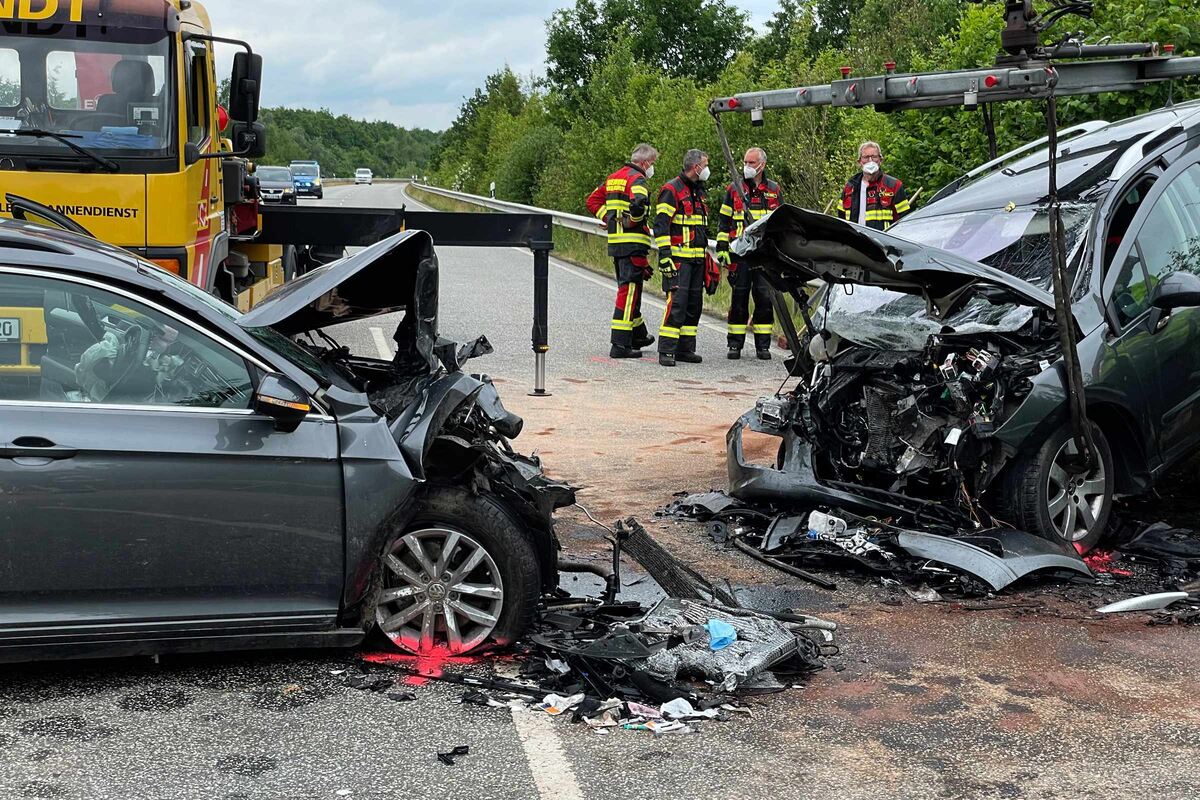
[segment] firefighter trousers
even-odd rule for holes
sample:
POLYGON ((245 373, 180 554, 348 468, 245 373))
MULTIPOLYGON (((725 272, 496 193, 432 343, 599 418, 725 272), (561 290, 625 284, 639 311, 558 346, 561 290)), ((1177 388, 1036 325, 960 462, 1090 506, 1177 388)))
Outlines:
POLYGON ((643 345, 649 340, 647 328, 642 316, 641 306, 643 283, 647 269, 648 262, 645 256, 623 256, 614 258, 614 266, 618 287, 611 325, 611 343, 616 346, 634 349, 643 345))
POLYGON ((770 348, 774 324, 774 312, 771 287, 761 270, 751 270, 746 263, 737 263, 732 279, 732 296, 728 318, 728 348, 740 350, 744 345, 747 332, 753 332, 756 350, 766 350, 770 348), (750 312, 751 298, 754 304, 753 317, 750 312))
POLYGON ((695 353, 697 332, 702 310, 704 291, 705 263, 703 259, 676 259, 679 274, 667 296, 667 306, 659 336, 659 352, 668 354, 683 353, 695 353))

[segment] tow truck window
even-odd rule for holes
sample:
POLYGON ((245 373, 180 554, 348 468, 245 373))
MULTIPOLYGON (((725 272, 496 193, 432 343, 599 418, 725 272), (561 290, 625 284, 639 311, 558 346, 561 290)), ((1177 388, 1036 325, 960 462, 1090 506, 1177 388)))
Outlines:
POLYGON ((186 59, 185 64, 186 74, 188 141, 198 145, 203 143, 209 138, 210 132, 208 105, 209 89, 208 85, 209 75, 207 50, 202 47, 194 46, 186 48, 186 59))
POLYGON ((20 56, 15 49, 7 48, 0 48, 0 107, 11 109, 19 105, 21 96, 20 56))
MULTIPOLYGON (((162 32, 107 26, 91 26, 6 24, 1 52, 12 51, 15 55, 0 55, 0 118, 0 127, 35 128, 71 135, 77 145, 111 159, 164 157, 174 153, 175 100, 170 39, 162 32)), ((56 158, 69 171, 70 150, 60 141, 50 138, 32 139, 0 136, 0 155, 20 159, 56 158)), ((90 160, 80 156, 78 160, 85 170, 95 168, 90 160)), ((121 164, 123 171, 138 172, 133 164, 121 164)))

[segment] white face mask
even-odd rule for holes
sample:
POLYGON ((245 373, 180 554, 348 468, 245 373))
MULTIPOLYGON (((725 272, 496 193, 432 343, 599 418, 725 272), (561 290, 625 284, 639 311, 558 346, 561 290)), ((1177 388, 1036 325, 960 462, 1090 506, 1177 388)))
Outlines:
POLYGON ((881 168, 879 162, 870 161, 863 165, 862 168, 863 173, 867 176, 873 176, 879 172, 881 168))
POLYGON ((743 171, 744 177, 748 180, 753 180, 757 175, 757 171, 755 168, 748 165, 744 165, 743 171))
POLYGON ((711 171, 709 167, 705 166, 701 171, 698 176, 698 180, 701 182, 705 182, 709 179, 711 175, 711 171))
POLYGON ((653 178, 655 171, 655 166, 652 164, 645 169, 645 177, 648 179, 653 178))

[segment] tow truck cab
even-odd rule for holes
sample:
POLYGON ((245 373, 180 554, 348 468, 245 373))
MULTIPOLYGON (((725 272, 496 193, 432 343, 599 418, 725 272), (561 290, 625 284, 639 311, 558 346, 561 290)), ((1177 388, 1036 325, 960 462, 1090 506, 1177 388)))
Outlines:
MULTIPOLYGON (((0 4, 0 132, 0 169, 4 169, 3 193, 41 203, 76 222, 98 239, 133 251, 198 286, 248 306, 283 280, 283 246, 254 244, 259 225, 257 189, 246 160, 262 154, 266 142, 257 119, 261 61, 245 45, 235 60, 230 113, 218 106, 212 26, 201 3, 178 0, 45 0, 0 4)), ((6 195, 0 213, 13 215, 6 195)))

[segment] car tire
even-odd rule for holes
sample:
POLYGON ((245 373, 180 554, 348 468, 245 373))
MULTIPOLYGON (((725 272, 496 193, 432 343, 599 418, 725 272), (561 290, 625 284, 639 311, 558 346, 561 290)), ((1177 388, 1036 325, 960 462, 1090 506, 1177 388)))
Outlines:
POLYGON ((1007 479, 1002 486, 1008 520, 1018 527, 1053 541, 1072 545, 1080 554, 1089 551, 1102 539, 1108 528, 1113 506, 1115 477, 1111 450, 1106 438, 1097 426, 1092 425, 1093 437, 1100 463, 1084 480, 1071 478, 1061 466, 1061 460, 1074 452, 1075 447, 1070 426, 1064 425, 1055 430, 1037 450, 1017 457, 1006 470, 1007 479))
POLYGON ((454 487, 432 489, 404 530, 389 540, 381 557, 379 587, 374 609, 377 628, 400 649, 416 653, 438 652, 463 653, 491 646, 506 646, 517 640, 532 624, 541 589, 541 567, 531 542, 510 514, 497 501, 454 487), (441 561, 446 546, 451 548, 448 562, 441 561), (422 563, 435 570, 422 569, 422 563))
POLYGON ((323 199, 323 191, 315 193, 315 198, 319 200, 323 199))

